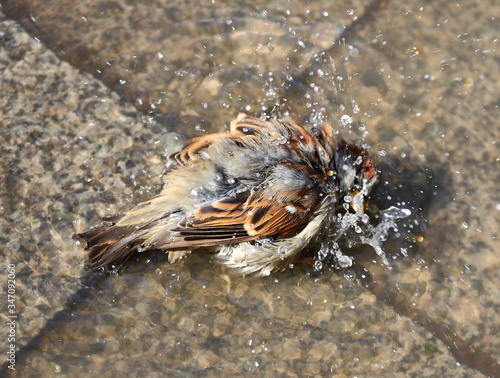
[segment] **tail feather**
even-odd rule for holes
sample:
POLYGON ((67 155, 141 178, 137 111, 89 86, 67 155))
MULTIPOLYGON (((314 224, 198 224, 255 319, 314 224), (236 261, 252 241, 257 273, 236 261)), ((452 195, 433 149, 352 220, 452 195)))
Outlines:
POLYGON ((144 229, 148 225, 134 226, 121 226, 114 224, 110 224, 108 223, 101 226, 92 229, 86 232, 77 235, 81 238, 88 243, 86 249, 91 249, 96 246, 105 244, 110 243, 114 243, 126 237, 135 233, 136 231, 144 229))
POLYGON ((139 226, 120 226, 108 223, 90 230, 86 232, 75 235, 87 243, 86 250, 90 250, 88 257, 87 266, 93 268, 98 268, 104 266, 117 266, 121 265, 134 253, 143 245, 148 233, 154 225, 150 223, 139 226))

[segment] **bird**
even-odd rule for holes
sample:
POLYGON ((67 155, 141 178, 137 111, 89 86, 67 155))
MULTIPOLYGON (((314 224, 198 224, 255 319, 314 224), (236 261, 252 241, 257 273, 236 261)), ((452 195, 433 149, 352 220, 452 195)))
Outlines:
POLYGON ((342 140, 336 141, 332 126, 326 125, 304 127, 294 123, 271 119, 263 119, 241 113, 230 124, 230 131, 198 136, 187 141, 181 150, 169 156, 164 177, 164 187, 158 195, 135 206, 126 213, 103 217, 104 224, 75 235, 86 243, 85 249, 89 251, 86 267, 93 269, 103 268, 110 270, 123 266, 130 257, 137 253, 151 250, 166 251, 168 261, 173 263, 187 256, 194 250, 205 247, 215 248, 215 261, 244 276, 248 275, 267 276, 272 273, 284 270, 297 259, 299 254, 319 236, 323 227, 334 227, 336 213, 345 206, 345 196, 355 195, 364 200, 378 179, 378 171, 366 149, 342 140))

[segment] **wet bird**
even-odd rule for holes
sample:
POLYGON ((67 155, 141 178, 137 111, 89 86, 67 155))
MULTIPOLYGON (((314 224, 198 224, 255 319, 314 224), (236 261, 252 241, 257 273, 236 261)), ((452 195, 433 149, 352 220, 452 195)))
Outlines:
POLYGON ((92 268, 104 267, 112 269, 121 265, 133 254, 149 250, 165 250, 171 263, 201 247, 215 247, 217 261, 244 275, 253 274, 264 276, 287 268, 297 255, 315 239, 324 227, 331 227, 335 213, 344 205, 346 196, 355 195, 364 198, 377 180, 377 171, 366 150, 342 140, 336 143, 331 126, 305 128, 295 124, 274 120, 264 120, 241 113, 231 124, 230 132, 205 135, 188 140, 180 151, 170 156, 163 190, 159 195, 139 204, 124 214, 104 217, 105 224, 76 235, 87 243, 86 249, 90 250, 87 265, 92 268))

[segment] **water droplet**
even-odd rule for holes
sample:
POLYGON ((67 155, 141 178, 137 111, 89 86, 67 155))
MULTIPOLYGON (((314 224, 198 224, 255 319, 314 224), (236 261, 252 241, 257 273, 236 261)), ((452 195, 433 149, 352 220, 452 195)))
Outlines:
POLYGON ((351 125, 354 120, 354 118, 348 115, 344 115, 340 118, 340 122, 342 126, 346 126, 351 125))
POLYGON ((323 263, 321 261, 317 260, 316 260, 314 264, 314 269, 317 271, 321 270, 323 266, 323 263))
POLYGON ((356 48, 352 48, 351 50, 350 48, 349 55, 352 57, 357 57, 359 54, 359 50, 356 48))
POLYGON ((348 270, 344 272, 344 278, 349 281, 354 281, 356 277, 356 273, 350 270, 348 270))
POLYGON ((341 256, 337 256, 337 261, 340 268, 347 268, 351 266, 352 266, 352 261, 353 263, 352 257, 351 257, 341 254, 341 256))

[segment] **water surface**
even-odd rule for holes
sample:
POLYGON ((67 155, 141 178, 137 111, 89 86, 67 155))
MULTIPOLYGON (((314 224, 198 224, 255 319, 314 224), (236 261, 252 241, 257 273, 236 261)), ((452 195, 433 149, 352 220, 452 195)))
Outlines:
POLYGON ((371 2, 250 2, 231 5, 214 2, 70 2, 60 0, 48 2, 4 1, 0 28, 1 142, 2 206, 2 282, 6 282, 8 264, 16 265, 17 367, 23 376, 112 375, 114 371, 127 371, 137 375, 296 375, 465 376, 498 375, 499 245, 497 237, 500 208, 498 163, 498 28, 495 2, 412 3, 386 2, 360 24, 355 23, 371 2), (305 265, 266 278, 238 277, 213 264, 205 255, 193 255, 179 265, 170 265, 161 254, 140 255, 120 276, 89 275, 83 268, 85 252, 70 236, 99 223, 100 216, 122 211, 160 191, 166 156, 182 142, 182 136, 224 130, 240 110, 258 115, 289 116, 306 123, 330 122, 348 139, 369 146, 384 175, 373 197, 373 207, 408 206, 414 214, 383 245, 390 262, 390 269, 371 247, 358 246, 351 251, 358 265, 343 272, 326 266, 320 273, 305 265))

